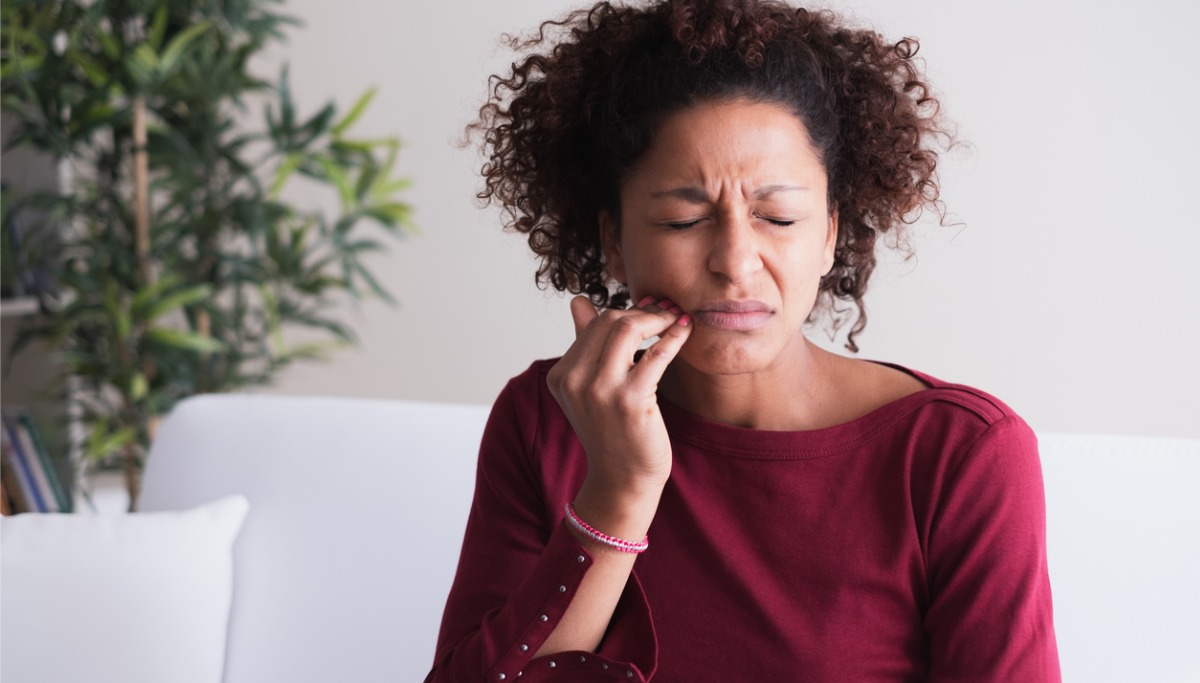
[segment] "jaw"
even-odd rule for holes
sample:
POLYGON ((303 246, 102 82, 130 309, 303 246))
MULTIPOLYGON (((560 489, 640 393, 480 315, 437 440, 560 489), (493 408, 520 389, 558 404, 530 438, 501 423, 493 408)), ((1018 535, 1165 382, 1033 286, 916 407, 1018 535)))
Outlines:
POLYGON ((799 329, 792 335, 780 335, 777 330, 758 330, 746 332, 719 330, 698 325, 680 351, 672 367, 679 365, 683 374, 689 375, 689 384, 705 381, 704 377, 734 379, 740 376, 751 379, 763 373, 778 375, 777 380, 789 375, 787 368, 795 362, 804 351, 807 342, 799 329))

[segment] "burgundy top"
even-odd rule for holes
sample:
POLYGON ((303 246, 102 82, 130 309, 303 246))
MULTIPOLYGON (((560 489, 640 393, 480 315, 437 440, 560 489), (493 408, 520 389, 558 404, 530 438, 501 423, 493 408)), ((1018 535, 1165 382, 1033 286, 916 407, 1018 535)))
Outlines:
POLYGON ((1030 428, 1004 404, 982 392, 911 372, 929 387, 847 423, 819 430, 792 432, 750 430, 707 421, 662 401, 661 407, 673 447, 673 468, 649 533, 650 549, 639 557, 600 649, 532 658, 563 614, 593 558, 562 521, 564 504, 578 491, 586 473, 586 454, 545 383, 552 361, 538 361, 506 386, 492 410, 481 445, 475 493, 459 565, 443 618, 434 667, 426 681, 647 681, 663 682, 704 680, 852 682, 983 681, 1038 683, 1060 681, 1046 561, 1044 494, 1036 440, 1030 428))

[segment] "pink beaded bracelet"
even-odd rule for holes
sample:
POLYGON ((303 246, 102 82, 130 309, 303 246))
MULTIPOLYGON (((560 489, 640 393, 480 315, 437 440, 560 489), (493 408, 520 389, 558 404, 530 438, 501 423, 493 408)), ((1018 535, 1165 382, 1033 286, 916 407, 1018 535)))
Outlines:
POLYGON ((566 519, 570 526, 594 541, 624 552, 639 554, 648 549, 648 535, 640 542, 634 542, 610 536, 599 531, 589 525, 580 518, 575 511, 572 503, 568 502, 565 506, 566 519))

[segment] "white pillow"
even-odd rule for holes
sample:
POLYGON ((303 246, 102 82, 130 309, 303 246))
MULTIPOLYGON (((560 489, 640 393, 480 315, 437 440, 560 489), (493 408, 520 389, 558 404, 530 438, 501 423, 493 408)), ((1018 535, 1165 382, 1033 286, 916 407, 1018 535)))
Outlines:
POLYGON ((243 496, 230 496, 187 511, 100 515, 28 513, 2 519, 0 532, 0 678, 6 683, 59 683, 79 681, 94 683, 219 683, 223 670, 233 571, 232 546, 248 511, 248 501, 243 496))

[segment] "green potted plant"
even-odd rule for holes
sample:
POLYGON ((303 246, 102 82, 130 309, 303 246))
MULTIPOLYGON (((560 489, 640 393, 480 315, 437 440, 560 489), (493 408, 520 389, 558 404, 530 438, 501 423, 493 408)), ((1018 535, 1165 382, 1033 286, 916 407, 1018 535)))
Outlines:
POLYGON ((2 108, 19 123, 5 132, 6 145, 28 145, 62 162, 70 179, 58 192, 13 198, 9 212, 33 211, 43 218, 26 227, 26 256, 55 281, 53 297, 43 301, 44 315, 26 326, 17 342, 48 338, 58 350, 87 434, 82 449, 89 462, 119 462, 124 467, 132 507, 136 504, 140 471, 158 418, 185 396, 265 384, 294 361, 323 357, 329 347, 353 341, 353 333, 332 314, 345 295, 390 297, 372 274, 364 257, 385 247, 381 238, 411 229, 409 206, 395 199, 406 183, 393 175, 399 144, 395 138, 365 140, 352 137, 349 131, 372 99, 370 90, 342 116, 331 103, 306 118, 295 111, 286 67, 274 83, 258 79, 249 72, 248 61, 295 21, 272 11, 268 0, 10 0, 2 6, 2 108), (291 182, 309 182, 337 194, 339 208, 334 215, 283 200, 282 190, 291 182), (318 331, 317 340, 290 346, 283 333, 296 326, 318 331), (255 102, 268 99, 261 128, 244 124, 255 102))

